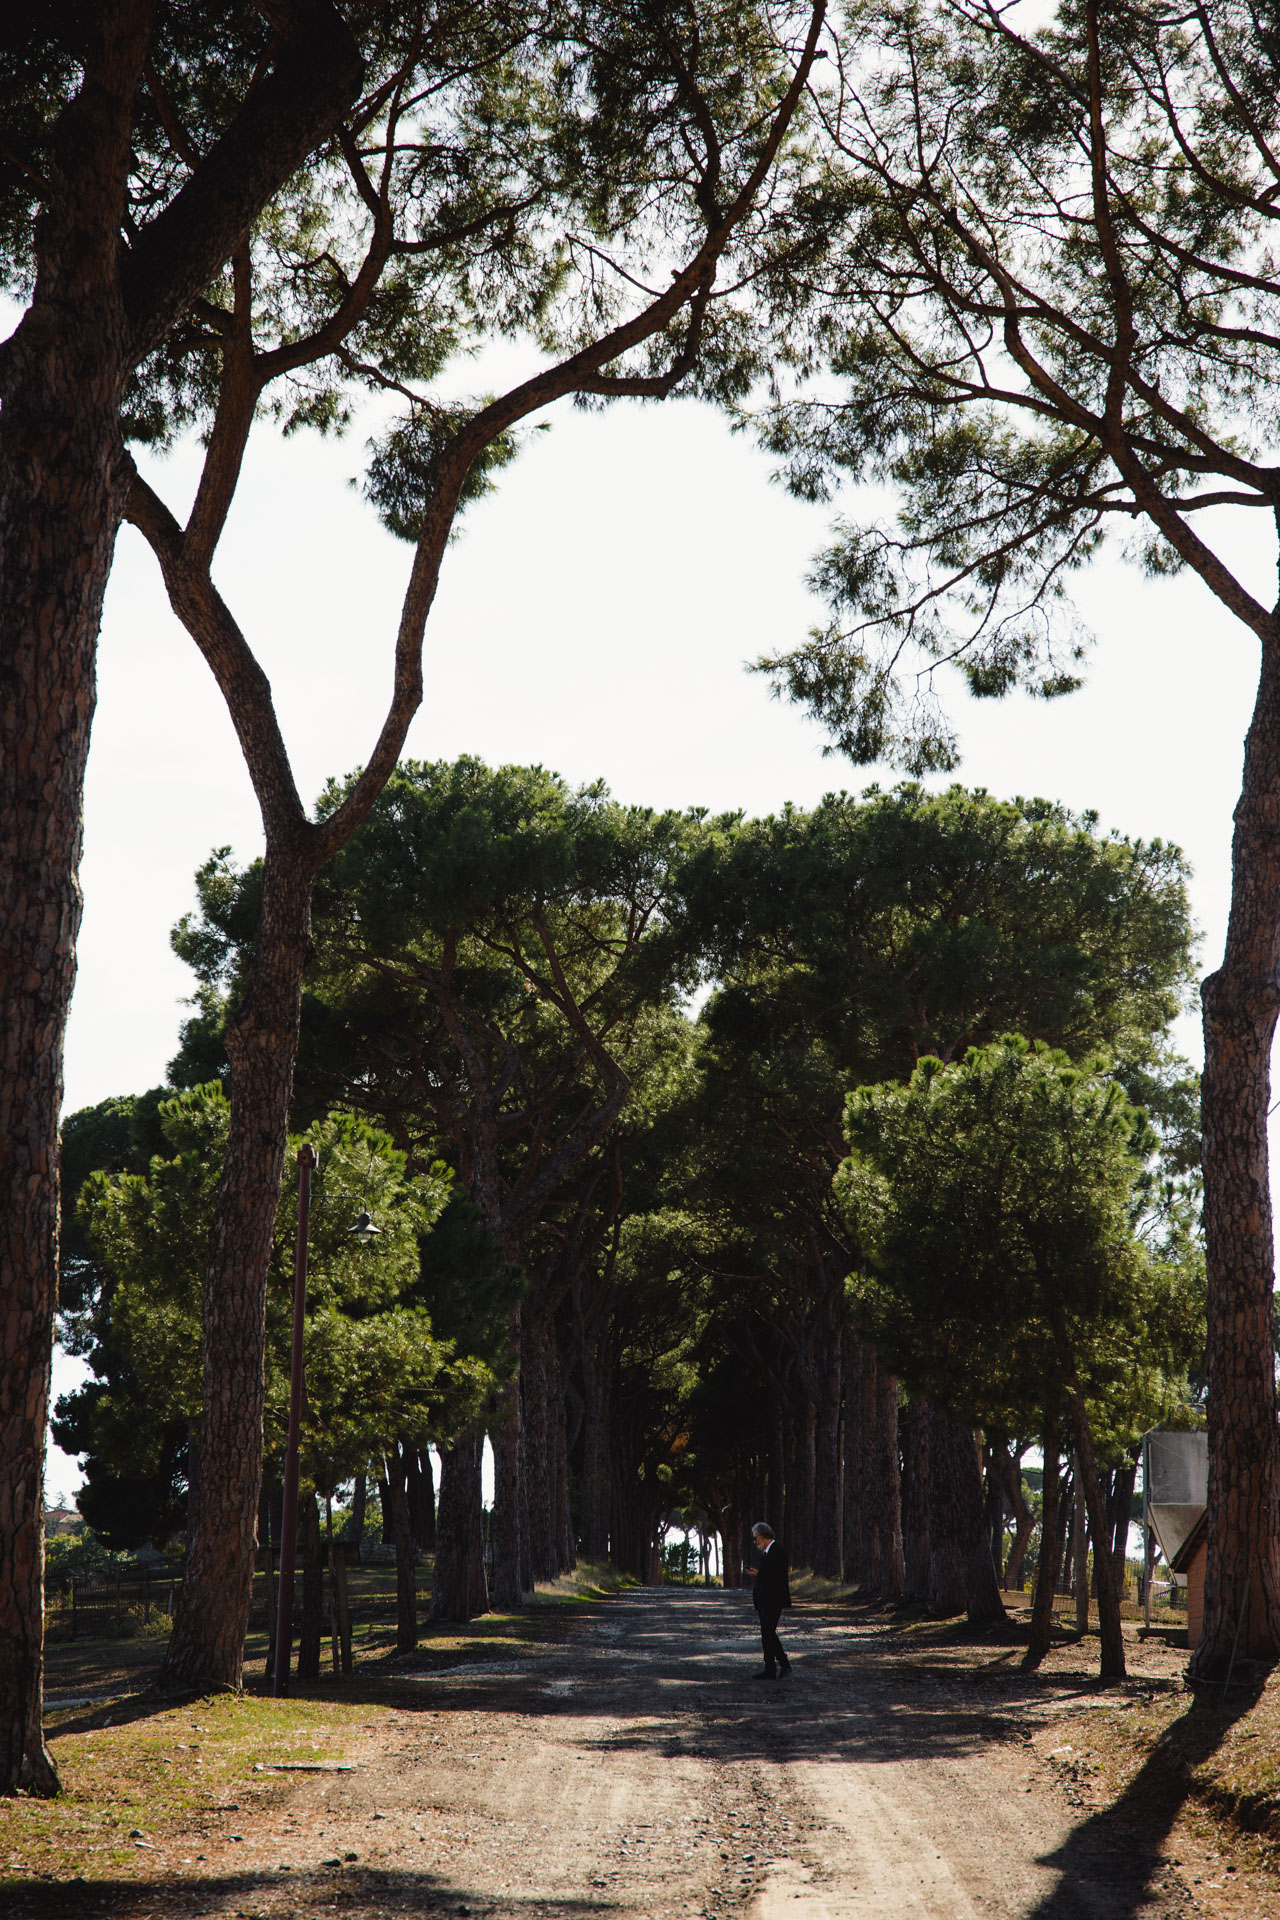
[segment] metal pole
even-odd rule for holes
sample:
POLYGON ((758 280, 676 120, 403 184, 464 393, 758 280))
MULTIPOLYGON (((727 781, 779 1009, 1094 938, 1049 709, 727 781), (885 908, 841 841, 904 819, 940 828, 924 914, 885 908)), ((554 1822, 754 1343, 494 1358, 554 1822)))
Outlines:
POLYGON ((310 1177, 316 1161, 313 1149, 307 1144, 298 1149, 299 1193, 294 1290, 289 1421, 285 1465, 280 1547, 280 1566, 273 1694, 278 1698, 288 1693, 298 1508, 299 1446, 304 1364, 303 1357, 310 1177))

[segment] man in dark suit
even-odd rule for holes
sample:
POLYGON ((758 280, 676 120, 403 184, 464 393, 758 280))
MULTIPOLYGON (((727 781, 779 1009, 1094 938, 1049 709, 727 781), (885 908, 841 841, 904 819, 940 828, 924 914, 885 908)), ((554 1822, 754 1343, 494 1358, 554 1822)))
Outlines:
POLYGON ((760 1558, 759 1567, 747 1570, 754 1581, 753 1604, 758 1614, 761 1632, 764 1666, 753 1678, 770 1679, 789 1674, 790 1664, 778 1638, 777 1628, 781 1610, 791 1607, 787 1558, 769 1523, 761 1521, 753 1526, 753 1539, 760 1558))

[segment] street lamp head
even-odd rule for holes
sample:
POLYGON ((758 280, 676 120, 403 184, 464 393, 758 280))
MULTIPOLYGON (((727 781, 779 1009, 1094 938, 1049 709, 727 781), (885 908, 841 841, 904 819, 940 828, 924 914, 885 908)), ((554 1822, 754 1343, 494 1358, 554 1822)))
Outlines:
POLYGON ((363 1244, 371 1244, 383 1231, 373 1223, 367 1210, 362 1212, 349 1231, 363 1244))

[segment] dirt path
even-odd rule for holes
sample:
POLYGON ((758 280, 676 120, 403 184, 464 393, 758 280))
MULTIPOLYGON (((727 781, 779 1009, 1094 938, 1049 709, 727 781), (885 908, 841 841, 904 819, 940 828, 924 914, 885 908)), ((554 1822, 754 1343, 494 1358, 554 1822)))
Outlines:
POLYGON ((1225 1908, 1160 1851, 1091 1805, 1088 1784, 1073 1779, 1063 1716, 1097 1703, 1079 1673, 1028 1682, 1000 1648, 980 1672, 902 1659, 891 1635, 832 1606, 787 1617, 793 1676, 775 1684, 752 1680, 760 1649, 743 1595, 663 1589, 634 1592, 592 1609, 529 1655, 400 1677, 389 1709, 353 1726, 345 1770, 256 1780, 148 1857, 149 1882, 83 1905, 152 1915, 373 1916, 425 1912, 514 1920, 962 1920, 1190 1920, 1191 1914, 1259 1913, 1239 1880, 1225 1908))

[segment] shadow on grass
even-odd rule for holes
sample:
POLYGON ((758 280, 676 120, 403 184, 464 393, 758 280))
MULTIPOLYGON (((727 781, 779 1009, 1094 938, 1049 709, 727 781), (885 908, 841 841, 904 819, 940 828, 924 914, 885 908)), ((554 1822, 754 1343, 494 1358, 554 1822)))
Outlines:
MULTIPOLYGON (((352 1920, 377 1920, 400 1913, 483 1914, 490 1903, 465 1886, 426 1873, 347 1867, 214 1876, 196 1880, 174 1875, 136 1881, 118 1878, 77 1881, 11 1879, 1 1883, 6 1920, 93 1920, 107 1912, 123 1920, 168 1920, 168 1916, 268 1914, 334 1910, 336 1906, 352 1920)), ((576 1916, 601 1915, 608 1903, 575 1897, 542 1900, 503 1895, 503 1913, 527 1916, 529 1920, 575 1920, 576 1916)))
POLYGON ((1108 1919, 1128 1920, 1150 1904, 1171 1871, 1160 1853, 1194 1787, 1194 1770, 1213 1756, 1234 1724, 1256 1705, 1262 1688, 1254 1683, 1223 1700, 1218 1689, 1195 1696, 1179 1719, 1171 1723, 1119 1798, 1075 1827, 1064 1844, 1041 1862, 1057 1869, 1062 1877, 1056 1890, 1036 1907, 1028 1920, 1075 1920, 1081 1910, 1074 1890, 1100 1855, 1118 1861, 1121 1870, 1113 1885, 1112 1904, 1106 1908, 1108 1919))

